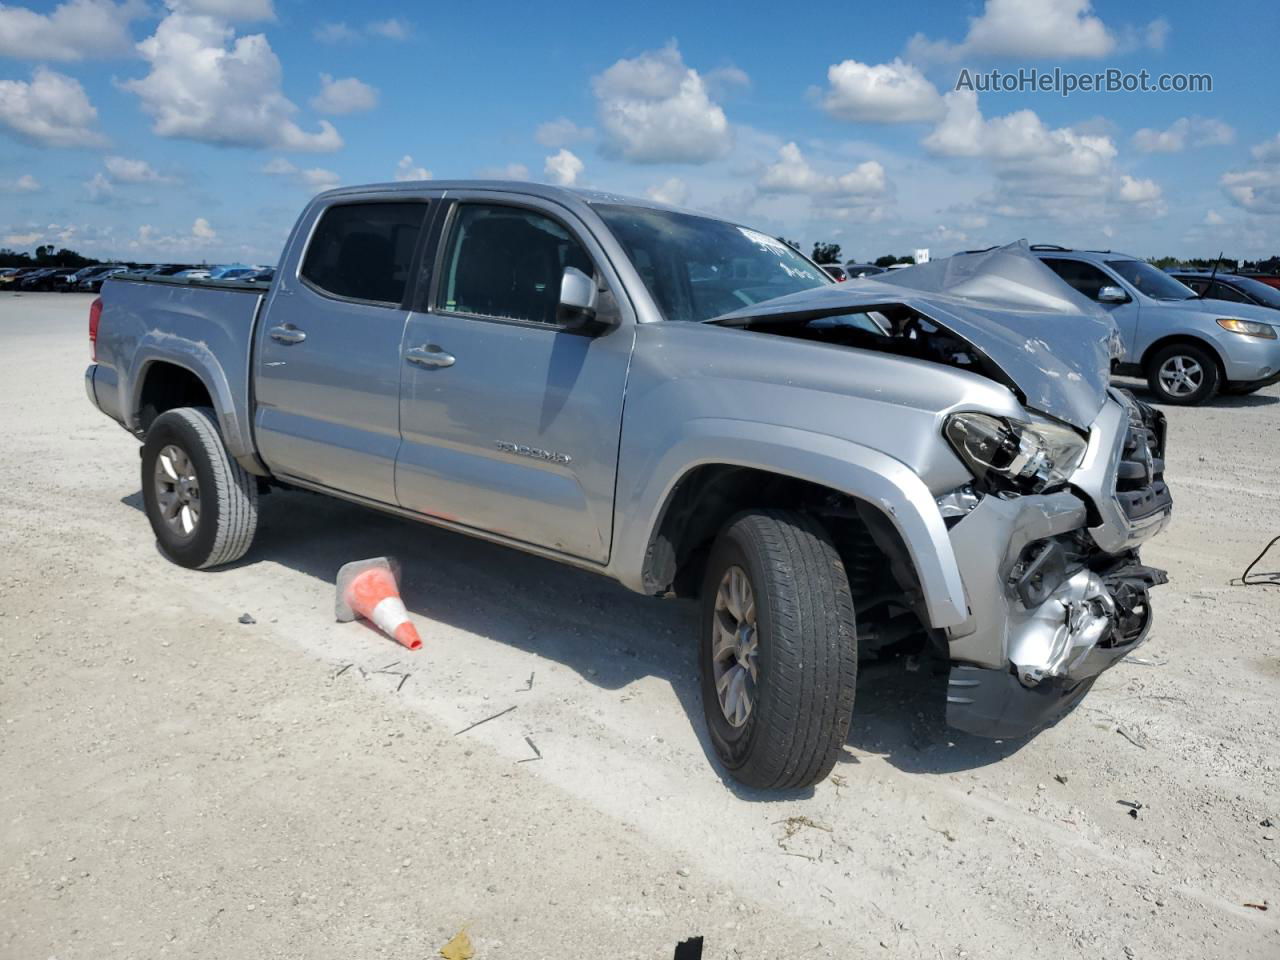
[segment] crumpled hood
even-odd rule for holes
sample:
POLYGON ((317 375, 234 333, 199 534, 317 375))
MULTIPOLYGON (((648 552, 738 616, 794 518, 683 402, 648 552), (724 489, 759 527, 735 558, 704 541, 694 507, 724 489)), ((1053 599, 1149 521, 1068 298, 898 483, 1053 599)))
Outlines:
POLYGON ((981 351, 1024 393, 1026 406, 1084 429, 1093 422, 1105 399, 1110 377, 1110 341, 1118 332, 1109 314, 1059 279, 1021 242, 978 253, 964 254, 845 283, 829 285, 770 300, 707 321, 732 326, 752 319, 798 314, 861 310, 901 303, 937 322, 981 351))

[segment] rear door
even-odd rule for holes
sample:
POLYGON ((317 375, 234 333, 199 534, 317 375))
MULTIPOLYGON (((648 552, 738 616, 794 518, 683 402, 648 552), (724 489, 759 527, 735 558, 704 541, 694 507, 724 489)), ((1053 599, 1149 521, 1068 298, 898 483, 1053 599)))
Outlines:
POLYGON ((300 225, 300 236, 307 238, 305 250, 291 254, 293 269, 282 271, 259 327, 257 343, 255 428, 259 454, 274 473, 394 505, 394 469, 399 437, 401 345, 408 310, 405 301, 432 197, 340 202, 314 211, 312 223, 300 225))
POLYGON ((1128 301, 1121 303, 1105 303, 1098 300, 1099 291, 1105 286, 1113 286, 1126 290, 1124 284, 1092 263, 1069 258, 1043 257, 1041 261, 1072 287, 1107 310, 1115 321, 1124 342, 1126 353, 1125 362, 1137 362, 1136 345, 1140 315, 1139 303, 1130 294, 1128 301))
POLYGON ((634 315, 602 250, 583 223, 558 204, 525 196, 462 193, 443 222, 433 279, 407 325, 401 396, 401 451, 396 470, 396 491, 402 507, 600 563, 608 559, 623 399, 634 330, 634 315), (601 291, 599 312, 618 321, 601 335, 590 336, 564 330, 557 322, 560 283, 566 265, 594 276, 601 291))

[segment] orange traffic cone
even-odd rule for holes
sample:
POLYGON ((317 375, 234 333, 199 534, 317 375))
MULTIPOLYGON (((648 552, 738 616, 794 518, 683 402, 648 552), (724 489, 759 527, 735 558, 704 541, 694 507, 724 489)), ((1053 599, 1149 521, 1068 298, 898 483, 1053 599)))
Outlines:
POLYGON ((345 564, 337 573, 335 610, 337 621, 344 622, 353 620, 358 616, 364 617, 403 646, 414 651, 422 646, 421 638, 409 618, 398 588, 398 564, 390 558, 374 558, 345 564))

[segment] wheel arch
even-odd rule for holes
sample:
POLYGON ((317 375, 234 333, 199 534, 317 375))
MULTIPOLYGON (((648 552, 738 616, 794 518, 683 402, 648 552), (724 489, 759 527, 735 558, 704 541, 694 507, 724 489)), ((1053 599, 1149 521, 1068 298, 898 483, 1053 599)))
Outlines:
POLYGON ((685 437, 668 450, 629 503, 620 496, 614 572, 626 585, 645 593, 662 593, 685 586, 690 575, 681 578, 680 563, 695 557, 728 517, 745 508, 820 505, 830 516, 843 515, 863 521, 883 551, 889 552, 897 541, 920 586, 926 623, 933 627, 955 626, 967 620, 968 606, 955 554, 934 498, 922 480, 905 464, 880 452, 846 441, 793 428, 742 421, 694 421, 685 437))
POLYGON ((1215 361, 1219 377, 1222 382, 1226 382, 1225 361, 1219 349, 1211 340, 1189 333, 1175 333, 1161 337, 1148 346, 1142 356, 1140 365, 1144 375, 1148 372, 1149 365, 1152 359, 1158 352, 1166 347, 1181 344, 1194 346, 1206 350, 1215 361))

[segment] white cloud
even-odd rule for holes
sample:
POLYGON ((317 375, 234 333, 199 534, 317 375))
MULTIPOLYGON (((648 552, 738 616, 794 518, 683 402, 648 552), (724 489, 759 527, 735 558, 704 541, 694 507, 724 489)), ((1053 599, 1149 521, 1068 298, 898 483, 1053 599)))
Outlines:
POLYGON ((163 176, 156 171, 146 161, 116 156, 109 156, 104 159, 104 165, 112 181, 120 183, 145 183, 149 182, 160 183, 172 182, 173 178, 163 176))
POLYGON ((530 180, 530 174, 528 168, 523 164, 513 162, 503 165, 486 166, 479 169, 476 174, 478 178, 485 179, 530 180))
POLYGON ((1273 137, 1253 147, 1251 152, 1255 159, 1263 163, 1267 163, 1280 161, 1280 132, 1273 137))
POLYGON ((812 196, 853 198, 878 195, 885 192, 887 184, 884 168, 878 161, 870 160, 843 174, 826 174, 816 171, 804 157, 796 143, 790 142, 780 148, 778 161, 767 167, 757 184, 762 193, 801 194, 812 196))
POLYGON ((267 162, 261 169, 262 173, 274 176, 288 177, 314 192, 319 192, 337 186, 341 179, 336 172, 322 168, 301 169, 291 162, 281 157, 276 157, 267 162))
POLYGON ((22 193, 37 192, 41 190, 41 185, 35 177, 29 174, 25 174, 12 181, 0 181, 0 191, 7 192, 22 193))
POLYGON ((1164 199, 1162 188, 1152 179, 1137 179, 1127 175, 1121 175, 1115 190, 1115 199, 1128 206, 1129 210, 1143 217, 1154 217, 1163 216, 1167 211, 1167 205, 1164 199))
POLYGON ((1144 45, 1151 49, 1159 51, 1164 49, 1172 26, 1167 19, 1160 17, 1147 24, 1143 32, 1144 45))
POLYGON ((1167 129, 1142 128, 1135 132, 1132 139, 1135 148, 1144 153, 1178 153, 1189 147, 1225 145, 1234 142, 1235 130, 1219 119, 1193 116, 1176 119, 1167 129))
POLYGON ((308 168, 300 171, 300 176, 303 183, 317 192, 333 188, 339 184, 341 178, 336 172, 321 168, 308 168))
POLYGON ((413 157, 405 154, 398 163, 394 177, 398 181, 426 180, 432 178, 431 171, 421 166, 415 165, 413 157))
POLYGON ((942 115, 943 101, 935 86, 914 66, 896 59, 889 64, 869 65, 850 59, 828 67, 828 88, 821 103, 827 112, 838 119, 864 123, 904 123, 934 121, 942 115))
POLYGON ((146 12, 145 4, 137 0, 114 3, 107 0, 66 0, 48 14, 37 13, 27 8, 0 4, 0 56, 22 59, 70 61, 126 55, 131 52, 132 42, 128 27, 130 22, 146 12))
POLYGON ((89 196, 90 201, 97 203, 104 202, 112 198, 115 193, 114 184, 102 173, 97 171, 91 179, 84 184, 89 196))
POLYGON ((985 119, 980 111, 976 94, 971 91, 955 91, 945 95, 946 114, 942 121, 922 142, 929 152, 944 156, 988 157, 1004 164, 1006 169, 1078 178, 1098 177, 1108 169, 1117 152, 1110 137, 1083 134, 1069 128, 1048 129, 1032 110, 1022 110, 1003 116, 985 119))
POLYGON ((397 18, 391 18, 386 20, 370 22, 366 27, 368 33, 385 38, 395 40, 405 40, 412 32, 412 27, 408 22, 397 18))
POLYGON ((649 187, 646 193, 649 198, 657 202, 677 206, 682 206, 687 202, 688 190, 686 183, 678 177, 671 177, 659 184, 649 187))
POLYGON ((328 74, 321 74, 322 91, 310 101, 311 107, 319 113, 338 115, 370 110, 377 106, 379 95, 378 90, 354 77, 336 79, 328 74))
POLYGON ((298 108, 281 93, 281 64, 263 34, 234 37, 234 31, 218 19, 173 13, 158 24, 155 34, 138 45, 139 51, 152 67, 145 78, 125 82, 122 86, 138 95, 145 110, 154 117, 153 132, 158 135, 224 145, 309 151, 332 151, 341 148, 344 142, 331 123, 321 120, 319 132, 306 132, 291 118, 298 108))
POLYGON ((583 161, 567 149, 561 148, 558 153, 547 157, 544 164, 544 175, 551 179, 553 183, 563 186, 573 186, 584 169, 583 161))
POLYGON ((324 22, 315 28, 313 35, 316 40, 325 43, 337 43, 357 40, 361 34, 344 22, 324 22))
POLYGON ((1259 214, 1280 214, 1280 167, 1258 167, 1250 170, 1226 172, 1222 176, 1220 182, 1229 199, 1236 205, 1249 212, 1259 214))
POLYGON ((1220 179, 1220 185, 1233 204, 1251 213, 1267 215, 1280 214, 1280 134, 1254 146, 1251 152, 1258 164, 1251 169, 1225 172, 1220 179))
POLYGON ((3 242, 7 245, 21 248, 22 247, 33 246, 44 237, 44 233, 35 232, 34 233, 18 234, 9 234, 5 236, 3 242))
POLYGON ((194 221, 191 230, 192 237, 196 240, 203 241, 211 241, 217 238, 217 232, 211 227, 208 220, 202 217, 197 217, 194 221))
POLYGON ((209 16, 229 21, 254 21, 275 20, 275 15, 272 0, 165 0, 167 6, 175 12, 209 16))
POLYGON ((555 120, 540 124, 535 133, 535 139, 542 145, 553 149, 568 146, 575 142, 590 139, 593 135, 593 130, 581 127, 569 119, 562 117, 555 120))
MULTIPOLYGON (((1097 58, 1114 53, 1121 45, 1115 33, 1094 13, 1090 0, 986 0, 982 15, 970 19, 967 35, 961 43, 934 41, 918 33, 908 42, 907 57, 914 62, 953 61, 966 57, 1044 58, 1048 59, 1097 58)), ((1139 30, 1125 29, 1121 33, 1134 38, 1133 46, 1144 45, 1153 49, 1163 49, 1170 29, 1167 21, 1160 17, 1139 30)))
POLYGON ((735 66, 727 66, 711 70, 704 75, 704 84, 712 97, 721 99, 729 97, 752 86, 749 75, 743 70, 735 66))
POLYGON ((686 66, 674 41, 660 50, 644 52, 634 59, 621 59, 592 79, 603 135, 602 151, 608 156, 636 163, 704 163, 726 155, 733 139, 723 108, 711 100, 700 73, 686 66))
POLYGON ((1208 209, 1205 215, 1203 223, 1208 226, 1220 226, 1227 222, 1225 218, 1212 209, 1208 209))
POLYGON ((0 80, 0 124, 8 127, 22 139, 44 146, 62 147, 99 146, 106 142, 105 136, 93 129, 98 114, 79 82, 72 78, 40 66, 33 71, 31 82, 0 80))

